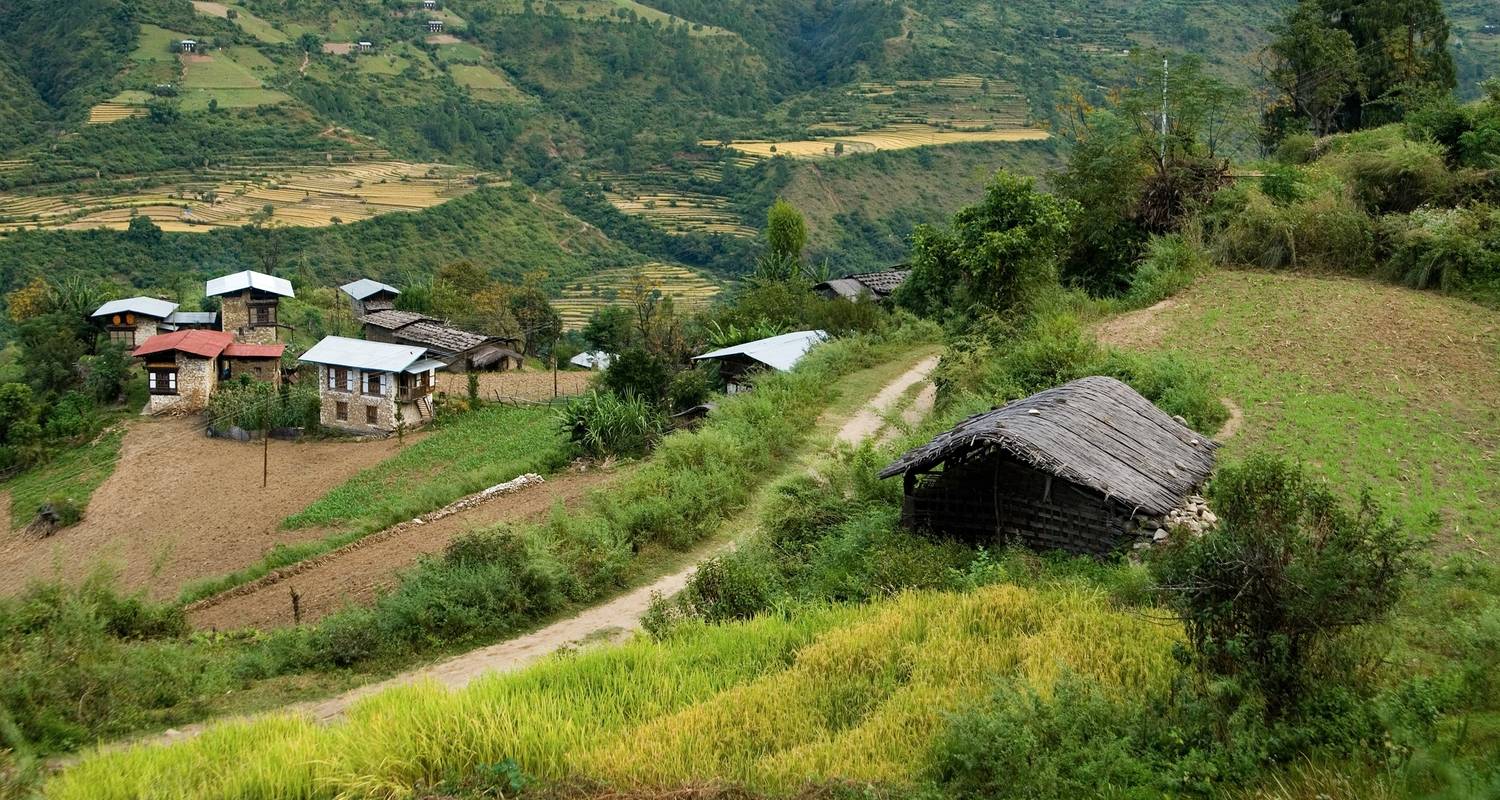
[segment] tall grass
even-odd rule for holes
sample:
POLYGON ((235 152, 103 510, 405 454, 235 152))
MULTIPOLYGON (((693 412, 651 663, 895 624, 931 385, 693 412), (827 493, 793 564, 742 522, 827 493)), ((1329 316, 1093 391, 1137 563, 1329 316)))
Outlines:
POLYGON ((323 728, 291 717, 220 726, 194 742, 96 754, 51 780, 45 795, 60 800, 152 796, 242 798, 351 798, 403 796, 415 788, 468 781, 509 758, 528 776, 548 781, 582 781, 643 788, 733 781, 775 794, 808 782, 841 779, 895 786, 910 785, 930 761, 929 743, 949 712, 1000 682, 1047 693, 1064 672, 1089 677, 1115 695, 1163 688, 1175 672, 1170 652, 1181 631, 1111 609, 1100 594, 1080 589, 1036 590, 996 585, 969 594, 919 593, 871 606, 810 608, 726 626, 683 625, 662 643, 638 639, 626 645, 555 658, 518 674, 489 677, 457 692, 425 684, 389 691, 360 703, 343 722, 323 728))

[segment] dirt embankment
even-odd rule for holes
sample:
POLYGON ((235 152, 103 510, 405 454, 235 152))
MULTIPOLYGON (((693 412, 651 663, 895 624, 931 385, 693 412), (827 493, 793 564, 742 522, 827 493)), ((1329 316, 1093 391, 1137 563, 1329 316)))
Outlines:
POLYGON ((0 591, 13 594, 23 588, 27 579, 79 580, 103 563, 115 568, 125 590, 145 589, 155 599, 173 598, 186 583, 234 571, 259 561, 273 546, 320 538, 321 530, 281 531, 280 521, 358 472, 394 454, 399 444, 395 440, 356 442, 270 442, 269 483, 262 489, 262 446, 203 436, 199 419, 187 418, 133 420, 125 438, 116 470, 92 496, 83 522, 42 540, 16 533, 0 534, 0 573, 12 577, 0 591))

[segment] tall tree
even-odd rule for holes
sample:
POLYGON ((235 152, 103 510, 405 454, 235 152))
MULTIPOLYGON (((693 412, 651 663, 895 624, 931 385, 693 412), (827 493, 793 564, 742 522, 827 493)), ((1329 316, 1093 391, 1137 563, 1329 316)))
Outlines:
POLYGON ((806 223, 800 211, 785 199, 778 198, 768 211, 766 232, 768 248, 766 262, 794 271, 800 263, 807 236, 806 223))
MULTIPOLYGON (((1363 84, 1358 55, 1353 38, 1348 32, 1328 25, 1327 16, 1314 2, 1301 2, 1272 30, 1276 37, 1266 50, 1263 60, 1267 79, 1280 95, 1280 106, 1305 121, 1314 134, 1321 136, 1336 130, 1339 115, 1349 97, 1356 94, 1363 84)), ((1273 107, 1271 115, 1279 110, 1273 107)))

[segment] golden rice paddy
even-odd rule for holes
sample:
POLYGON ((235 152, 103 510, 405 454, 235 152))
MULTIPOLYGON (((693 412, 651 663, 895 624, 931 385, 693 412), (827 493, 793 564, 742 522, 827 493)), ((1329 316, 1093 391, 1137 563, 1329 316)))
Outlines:
POLYGON ((1030 690, 1047 699, 1064 673, 1096 684, 1108 695, 1124 698, 1167 687, 1178 669, 1171 654, 1181 628, 1113 608, 1100 593, 1074 588, 1031 589, 998 584, 966 593, 908 593, 882 603, 815 608, 721 626, 691 625, 661 643, 647 639, 555 657, 522 672, 491 675, 455 692, 430 684, 401 687, 360 701, 342 721, 327 725, 290 715, 217 726, 187 743, 99 752, 50 779, 44 795, 55 800, 133 798, 372 798, 409 797, 450 777, 467 776, 512 758, 523 774, 544 784, 576 784, 647 794, 693 786, 742 786, 752 794, 789 795, 807 787, 850 782, 904 797, 931 774, 933 749, 950 715, 1002 686, 1030 690))
POLYGON ((168 184, 126 194, 94 195, 81 192, 51 195, 0 193, 0 231, 27 228, 87 229, 94 228, 124 229, 135 216, 146 216, 166 231, 203 232, 217 227, 245 225, 270 206, 269 225, 317 227, 360 220, 395 211, 413 211, 435 206, 476 189, 474 172, 436 164, 389 161, 370 161, 357 163, 318 165, 250 165, 222 168, 203 175, 184 176, 168 184))
POLYGON ((582 330, 595 310, 614 305, 625 306, 632 301, 634 289, 638 282, 673 299, 674 307, 680 312, 691 312, 703 309, 720 293, 721 287, 701 274, 684 267, 662 263, 652 263, 641 266, 608 270, 570 284, 552 304, 562 318, 565 330, 582 330))
POLYGON ((990 130, 950 130, 922 124, 900 124, 860 133, 823 138, 789 141, 741 140, 726 143, 708 140, 701 143, 707 146, 725 146, 756 159, 770 158, 778 155, 807 159, 826 158, 870 152, 977 142, 1018 142, 1047 140, 1051 134, 1041 129, 1015 127, 990 130))

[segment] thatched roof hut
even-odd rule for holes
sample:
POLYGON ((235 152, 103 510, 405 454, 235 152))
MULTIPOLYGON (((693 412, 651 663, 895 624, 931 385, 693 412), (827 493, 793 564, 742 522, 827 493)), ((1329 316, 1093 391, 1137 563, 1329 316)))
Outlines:
POLYGON ((903 519, 911 527, 979 539, 1012 539, 1040 548, 1105 554, 1127 544, 1127 527, 1133 515, 1164 516, 1205 483, 1214 466, 1216 443, 1184 426, 1123 383, 1111 378, 1097 376, 1084 378, 967 419, 895 461, 880 473, 882 478, 904 473, 906 497, 903 519))

